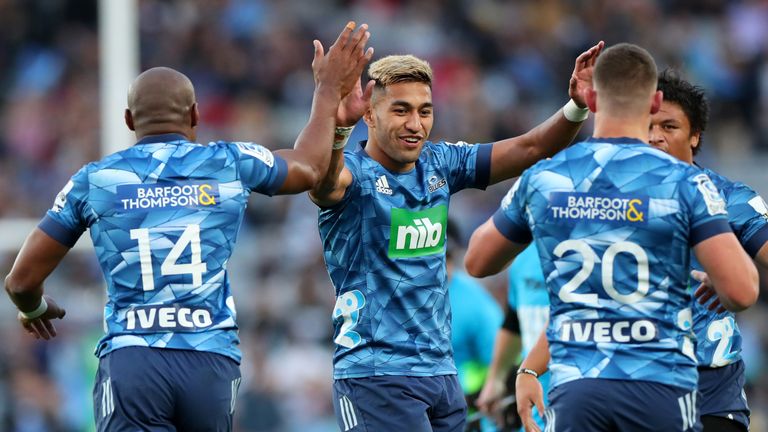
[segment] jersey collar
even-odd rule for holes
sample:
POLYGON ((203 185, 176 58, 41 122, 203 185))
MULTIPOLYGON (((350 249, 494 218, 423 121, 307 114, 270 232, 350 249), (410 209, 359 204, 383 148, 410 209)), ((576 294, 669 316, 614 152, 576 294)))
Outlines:
POLYGON ((186 142, 190 141, 183 135, 175 133, 168 133, 170 134, 149 135, 136 142, 136 145, 150 144, 155 143, 173 143, 181 141, 186 142))

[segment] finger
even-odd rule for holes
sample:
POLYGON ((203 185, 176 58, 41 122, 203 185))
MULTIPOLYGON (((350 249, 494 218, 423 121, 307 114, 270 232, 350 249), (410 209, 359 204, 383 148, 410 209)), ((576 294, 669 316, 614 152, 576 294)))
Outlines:
POLYGON ((706 289, 702 294, 698 296, 697 301, 702 305, 707 303, 715 294, 711 289, 706 289))
POLYGON ((345 27, 339 35, 337 39, 334 43, 334 45, 342 48, 346 46, 350 36, 356 27, 356 23, 353 21, 349 21, 345 27))
POLYGON ((32 325, 36 333, 42 338, 46 340, 50 339, 50 335, 48 334, 47 330, 44 325, 40 319, 36 319, 31 321, 31 325, 32 325))
POLYGON ((315 40, 313 41, 314 49, 314 56, 313 63, 315 63, 324 57, 324 48, 322 44, 319 40, 315 40))
POLYGON ((544 409, 543 394, 538 394, 536 400, 535 399, 535 404, 540 416, 543 418, 544 416, 544 409))
POLYGON ((365 45, 370 37, 370 32, 367 31, 368 25, 363 23, 353 35, 352 35, 350 40, 344 48, 354 52, 358 49, 361 55, 362 55, 365 45))
POLYGON ((55 326, 51 320, 45 319, 41 320, 47 332, 50 336, 52 338, 54 338, 57 334, 55 327, 55 326))
POLYGON ((369 47, 365 54, 360 58, 358 60, 354 70, 356 76, 360 76, 363 70, 372 58, 374 50, 372 47, 369 47))
POLYGON ((707 273, 697 270, 691 270, 690 275, 690 276, 698 282, 702 283, 706 283, 708 281, 708 277, 707 273))
POLYGON ((719 298, 715 298, 715 300, 706 308, 710 311, 712 311, 720 308, 725 309, 721 304, 720 300, 719 298))

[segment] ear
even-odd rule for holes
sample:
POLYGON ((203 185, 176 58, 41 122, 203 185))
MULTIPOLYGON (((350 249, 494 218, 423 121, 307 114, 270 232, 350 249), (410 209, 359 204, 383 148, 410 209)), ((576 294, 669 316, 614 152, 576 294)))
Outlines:
POLYGON ((367 106, 366 110, 363 116, 363 119, 366 124, 369 128, 374 128, 373 115, 373 108, 372 103, 368 103, 367 106))
POLYGON ((661 90, 657 90, 652 97, 650 114, 656 114, 660 109, 663 99, 663 93, 661 90))
POLYGON ((692 150, 696 149, 699 145, 700 141, 701 132, 696 132, 691 135, 690 140, 690 146, 692 150))
POLYGON ((597 109, 597 92, 591 87, 586 90, 586 100, 587 106, 592 113, 596 113, 597 109))
POLYGON ((124 113, 124 117, 125 123, 129 129, 129 130, 134 131, 135 131, 134 122, 132 116, 132 114, 129 109, 125 109, 124 113))
POLYGON ((199 119, 199 112, 197 103, 195 101, 192 106, 190 112, 190 126, 193 128, 197 126, 199 119))

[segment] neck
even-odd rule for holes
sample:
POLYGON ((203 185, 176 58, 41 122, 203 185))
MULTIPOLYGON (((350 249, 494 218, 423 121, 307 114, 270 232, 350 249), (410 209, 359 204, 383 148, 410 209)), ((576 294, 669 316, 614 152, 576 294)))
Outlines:
POLYGON ((619 138, 621 137, 634 138, 642 141, 648 144, 648 130, 650 123, 650 114, 639 117, 624 118, 598 114, 595 117, 595 123, 593 136, 603 138, 619 138))
POLYGON ((369 135, 369 139, 364 149, 369 156, 389 171, 399 173, 410 171, 415 167, 415 162, 401 162, 392 158, 385 152, 381 148, 375 140, 369 135))
POLYGON ((136 128, 135 131, 136 139, 139 140, 147 136, 169 134, 177 134, 182 135, 190 141, 194 141, 196 137, 194 132, 192 129, 169 125, 153 125, 153 127, 136 128))

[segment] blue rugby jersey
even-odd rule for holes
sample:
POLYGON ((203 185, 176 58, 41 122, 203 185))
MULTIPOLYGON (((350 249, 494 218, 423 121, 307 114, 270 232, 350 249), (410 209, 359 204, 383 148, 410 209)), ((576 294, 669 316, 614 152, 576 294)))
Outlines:
POLYGON ((147 136, 133 146, 85 166, 75 174, 59 194, 39 226, 43 231, 67 246, 73 246, 83 231, 88 228, 107 284, 107 302, 104 313, 106 333, 95 350, 98 357, 125 346, 143 346, 216 352, 240 361, 235 309, 226 269, 243 218, 248 196, 253 191, 270 195, 276 192, 284 181, 287 170, 285 161, 265 148, 251 143, 218 142, 205 145, 190 142, 180 134, 147 136))
POLYGON ((652 381, 688 389, 696 388, 697 376, 692 327, 691 293, 688 286, 691 246, 714 235, 729 231, 725 202, 707 175, 638 140, 630 139, 591 139, 564 150, 550 160, 540 162, 526 172, 506 196, 493 219, 500 231, 512 241, 524 243, 533 239, 539 252, 550 296, 551 312, 547 333, 551 354, 552 387, 582 378, 595 378, 652 381))
POLYGON ((363 146, 345 153, 345 163, 353 178, 341 202, 319 211, 319 228, 326 264, 337 298, 332 317, 335 330, 334 379, 388 375, 429 376, 456 374, 451 348, 450 305, 446 290, 445 236, 450 195, 467 187, 485 188, 489 182, 491 145, 475 145, 426 142, 413 170, 394 174, 368 156, 363 146))
MULTIPOLYGON (((745 184, 733 181, 708 169, 703 169, 724 196, 727 206, 729 224, 746 251, 753 257, 768 240, 768 207, 765 202, 755 191, 745 184)), ((741 347, 742 339, 733 312, 714 313, 694 300, 693 328, 697 338, 696 353, 700 366, 721 367, 735 362, 741 359, 741 347)), ((701 271, 701 266, 692 254, 692 267, 701 271)), ((697 281, 691 281, 695 289, 698 285, 697 281)))

